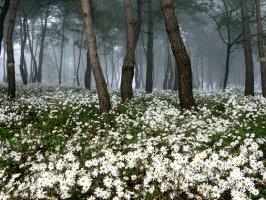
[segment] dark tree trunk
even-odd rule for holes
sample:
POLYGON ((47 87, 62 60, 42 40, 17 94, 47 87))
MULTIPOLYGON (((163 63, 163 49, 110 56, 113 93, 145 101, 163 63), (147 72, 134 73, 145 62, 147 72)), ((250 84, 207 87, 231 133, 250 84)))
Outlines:
POLYGON ((49 6, 48 4, 46 10, 45 15, 44 22, 45 23, 41 22, 42 24, 41 39, 40 48, 39 59, 39 63, 37 73, 37 82, 41 83, 42 81, 42 71, 43 63, 44 49, 44 45, 46 34, 47 29, 47 25, 49 13, 49 6))
POLYGON ((85 28, 85 24, 83 25, 82 34, 80 40, 79 53, 78 64, 76 74, 77 85, 80 86, 79 76, 79 72, 81 60, 82 49, 82 45, 83 39, 85 28))
MULTIPOLYGON (((29 26, 27 22, 26 23, 26 27, 27 35, 29 43, 29 45, 31 56, 31 72, 30 79, 34 84, 37 80, 37 63, 33 48, 34 48, 33 45, 33 38, 32 36, 32 40, 30 36, 29 26)), ((32 31, 34 35, 34 30, 32 30, 32 31)))
POLYGON ((22 76, 23 85, 27 85, 28 84, 27 75, 27 64, 25 58, 25 53, 24 55, 26 40, 27 40, 26 23, 26 19, 24 15, 22 18, 20 16, 20 23, 21 27, 20 30, 21 46, 20 64, 19 66, 20 70, 21 78, 22 76))
POLYGON ((161 0, 162 8, 166 29, 174 56, 176 61, 176 65, 178 68, 178 78, 179 80, 178 87, 180 104, 182 109, 191 109, 196 106, 193 96, 192 87, 192 74, 190 58, 189 57, 183 42, 180 34, 178 22, 175 13, 174 6, 172 0, 161 0))
POLYGON ((96 87, 98 94, 100 108, 101 112, 104 116, 105 122, 110 125, 111 125, 111 118, 109 113, 111 109, 110 97, 109 96, 106 83, 103 74, 102 69, 100 65, 99 59, 97 51, 96 37, 95 35, 90 6, 90 3, 86 0, 81 0, 83 15, 85 23, 88 41, 89 47, 89 54, 96 83, 96 87))
POLYGON ((89 49, 88 47, 87 54, 87 64, 85 74, 84 83, 85 81, 85 86, 87 89, 91 89, 91 74, 92 66, 91 68, 90 56, 89 49))
POLYGON ((7 67, 8 91, 8 97, 12 99, 13 99, 17 96, 15 94, 16 90, 15 71, 15 62, 14 58, 13 41, 13 34, 15 22, 18 6, 20 2, 20 0, 13 0, 12 3, 9 15, 9 20, 7 34, 7 67))
POLYGON ((231 49, 232 45, 227 45, 226 60, 225 71, 225 75, 223 83, 223 90, 225 90, 227 86, 228 79, 229 73, 230 61, 231 49))
POLYGON ((245 60, 246 68, 246 72, 245 91, 245 96, 252 95, 250 96, 254 96, 254 68, 253 63, 252 50, 250 38, 251 37, 250 24, 249 14, 248 13, 247 0, 241 0, 241 10, 243 26, 243 33, 244 41, 243 39, 244 46, 245 60))
POLYGON ((153 89, 153 9, 152 0, 148 0, 148 10, 149 14, 148 27, 148 35, 147 52, 147 65, 146 82, 146 91, 147 93, 151 93, 153 89))
POLYGON ((263 29, 261 13, 261 5, 260 0, 255 0, 256 4, 256 13, 257 23, 258 41, 258 48, 260 61, 261 71, 261 77, 262 93, 263 97, 265 97, 266 99, 266 60, 264 51, 264 47, 263 42, 264 44, 263 35, 263 29))
POLYGON ((127 45, 126 56, 125 56, 122 68, 121 87, 120 86, 121 92, 122 103, 132 99, 133 97, 133 92, 132 85, 134 74, 135 56, 135 52, 136 46, 140 31, 142 18, 141 20, 142 6, 143 3, 142 0, 138 0, 138 20, 135 27, 134 28, 133 16, 132 11, 131 0, 124 0, 124 5, 126 18, 127 40, 127 45))
POLYGON ((5 17, 8 11, 10 4, 10 0, 5 0, 5 2, 3 8, 1 9, 0 20, 0 55, 1 53, 2 45, 1 47, 3 37, 4 33, 3 35, 4 29, 4 23, 5 17))
POLYGON ((6 69, 6 43, 4 40, 4 44, 3 47, 4 45, 3 59, 3 82, 6 83, 7 82, 6 69))
POLYGON ((65 27, 66 19, 66 15, 64 15, 63 19, 62 34, 62 38, 60 52, 60 61, 58 73, 59 83, 60 86, 62 82, 62 76, 63 60, 64 49, 65 37, 65 27))

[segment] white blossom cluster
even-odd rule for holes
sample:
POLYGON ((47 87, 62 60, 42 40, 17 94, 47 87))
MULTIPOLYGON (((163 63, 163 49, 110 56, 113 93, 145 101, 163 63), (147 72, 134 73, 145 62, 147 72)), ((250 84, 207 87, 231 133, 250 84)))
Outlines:
POLYGON ((148 95, 140 91, 135 93, 135 98, 128 105, 122 105, 116 92, 111 90, 111 96, 113 108, 111 112, 117 128, 107 129, 102 128, 102 118, 98 112, 97 95, 95 91, 44 88, 40 91, 34 87, 28 86, 20 95, 19 99, 15 102, 10 103, 1 98, 0 119, 1 136, 0 145, 0 199, 123 199, 231 199, 235 200, 254 199, 264 200, 266 181, 265 153, 266 131, 266 100, 260 96, 252 97, 244 97, 235 91, 217 92, 202 94, 197 92, 198 111, 181 111, 178 107, 178 94, 169 91, 157 92, 148 95), (61 112, 69 113, 66 123, 55 127, 48 127, 55 120, 62 120, 61 112), (49 136, 54 138, 56 147, 53 149, 45 143, 49 136), (89 121, 82 121, 85 112, 89 121))

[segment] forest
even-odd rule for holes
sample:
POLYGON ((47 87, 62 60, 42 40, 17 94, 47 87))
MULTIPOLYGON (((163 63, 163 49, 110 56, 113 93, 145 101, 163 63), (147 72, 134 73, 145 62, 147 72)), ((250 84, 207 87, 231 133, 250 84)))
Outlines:
POLYGON ((64 199, 91 200, 102 199, 189 200, 266 200, 266 61, 265 54, 266 0, 78 0, 0 0, 0 199, 64 199))

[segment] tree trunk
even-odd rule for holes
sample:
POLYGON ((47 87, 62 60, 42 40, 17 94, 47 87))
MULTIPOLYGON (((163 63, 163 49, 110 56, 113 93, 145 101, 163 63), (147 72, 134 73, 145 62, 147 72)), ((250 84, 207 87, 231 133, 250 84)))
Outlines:
POLYGON ((98 94, 100 108, 101 112, 104 116, 105 122, 110 125, 111 125, 111 118, 109 113, 111 109, 110 97, 109 96, 106 83, 104 78, 97 51, 96 37, 95 35, 90 6, 90 3, 86 0, 81 0, 82 10, 86 28, 88 42, 89 48, 89 54, 96 83, 96 87, 98 94))
POLYGON ((92 69, 91 65, 90 58, 89 48, 88 47, 87 54, 87 64, 86 68, 84 81, 85 85, 85 86, 87 89, 91 89, 91 67, 92 69))
POLYGON ((3 35, 4 29, 4 23, 5 17, 8 11, 10 4, 10 0, 5 0, 5 2, 0 15, 0 55, 1 53, 2 45, 1 47, 3 37, 4 33, 3 35))
POLYGON ((7 33, 7 63, 8 69, 7 67, 8 89, 8 97, 12 99, 13 99, 17 96, 15 94, 16 90, 15 71, 15 62, 14 58, 13 41, 13 34, 15 22, 17 11, 18 6, 20 2, 20 0, 13 0, 12 3, 9 15, 9 21, 7 33))
POLYGON ((178 68, 178 78, 179 80, 178 87, 180 104, 182 109, 191 109, 196 106, 193 96, 192 87, 192 74, 190 58, 189 57, 183 42, 180 34, 178 22, 176 17, 175 14, 174 6, 172 0, 161 0, 163 14, 165 23, 166 29, 174 56, 176 61, 176 65, 178 68))
POLYGON ((245 91, 245 96, 252 95, 250 96, 254 96, 254 70, 252 54, 252 50, 250 38, 251 37, 250 24, 249 14, 248 13, 247 0, 241 0, 241 10, 243 26, 243 33, 244 41, 243 39, 244 46, 245 60, 246 68, 246 72, 245 91))
POLYGON ((42 81, 42 74, 43 60, 44 48, 45 36, 46 38, 47 25, 49 13, 49 6, 48 4, 46 10, 45 15, 44 22, 45 23, 41 22, 42 23, 41 26, 42 24, 41 37, 40 49, 39 58, 39 63, 37 73, 37 82, 41 83, 42 81))
POLYGON ((4 40, 4 44, 3 47, 4 45, 3 59, 3 82, 6 83, 7 83, 6 68, 6 43, 4 40))
POLYGON ((125 102, 132 99, 133 97, 133 92, 132 85, 134 74, 135 56, 135 52, 136 46, 140 31, 142 18, 141 20, 142 6, 142 0, 138 0, 138 20, 135 27, 134 28, 133 16, 132 11, 131 0, 124 0, 124 6, 126 19, 127 39, 127 45, 126 56, 125 56, 122 68, 121 87, 121 94, 122 102, 125 102))
POLYGON ((263 97, 265 97, 266 99, 266 60, 265 56, 263 42, 264 44, 263 37, 263 28, 261 14, 261 5, 260 0, 255 0, 256 4, 256 12, 257 24, 258 40, 258 44, 259 58, 261 69, 261 79, 262 93, 263 97))
POLYGON ((26 25, 26 19, 24 15, 22 18, 20 16, 20 24, 21 26, 20 30, 21 46, 20 64, 19 66, 20 68, 20 73, 22 78, 23 84, 23 85, 27 85, 28 82, 27 77, 27 64, 25 59, 25 55, 24 50, 25 52, 25 46, 27 38, 26 25))
POLYGON ((83 24, 82 34, 80 40, 79 54, 78 63, 76 74, 77 85, 80 86, 79 75, 80 63, 81 61, 82 47, 83 38, 85 29, 85 24, 83 24))
MULTIPOLYGON (((31 56, 31 72, 30 79, 34 84, 37 80, 37 63, 36 58, 34 54, 33 47, 34 49, 33 44, 33 36, 31 40, 29 28, 29 25, 26 21, 27 38, 28 36, 29 45, 31 56)), ((34 30, 32 30, 32 31, 34 35, 34 30)))
POLYGON ((64 15, 63 19, 62 34, 62 38, 60 52, 60 61, 58 73, 59 83, 60 86, 62 82, 62 76, 63 60, 64 49, 65 35, 65 27, 66 19, 66 15, 64 15))
POLYGON ((231 48, 233 46, 228 44, 227 46, 226 59, 225 74, 224 80, 223 83, 223 90, 225 90, 227 86, 228 79, 229 73, 229 68, 230 64, 229 61, 230 63, 231 48))
POLYGON ((149 15, 148 26, 148 35, 147 52, 147 64, 146 81, 146 91, 147 93, 151 93, 153 89, 153 9, 152 11, 153 7, 152 0, 148 0, 148 11, 149 15))

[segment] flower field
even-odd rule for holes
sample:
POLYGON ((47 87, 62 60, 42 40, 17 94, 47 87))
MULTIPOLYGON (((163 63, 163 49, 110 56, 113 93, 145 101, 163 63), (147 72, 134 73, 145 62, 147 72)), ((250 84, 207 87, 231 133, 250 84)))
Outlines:
POLYGON ((17 90, 18 99, 10 103, 6 97, 6 86, 1 85, 0 90, 0 199, 134 199, 175 199, 179 200, 194 199, 232 199, 236 200, 253 199, 266 199, 266 99, 262 98, 259 94, 254 97, 244 97, 240 90, 229 90, 225 92, 194 93, 198 106, 198 112, 181 111, 179 105, 178 94, 171 91, 159 91, 149 95, 142 91, 136 91, 134 99, 129 104, 122 104, 118 91, 110 91, 110 95, 113 109, 111 115, 116 128, 107 128, 99 111, 97 94, 95 90, 89 91, 77 88, 59 88, 48 86, 20 86, 17 90))

